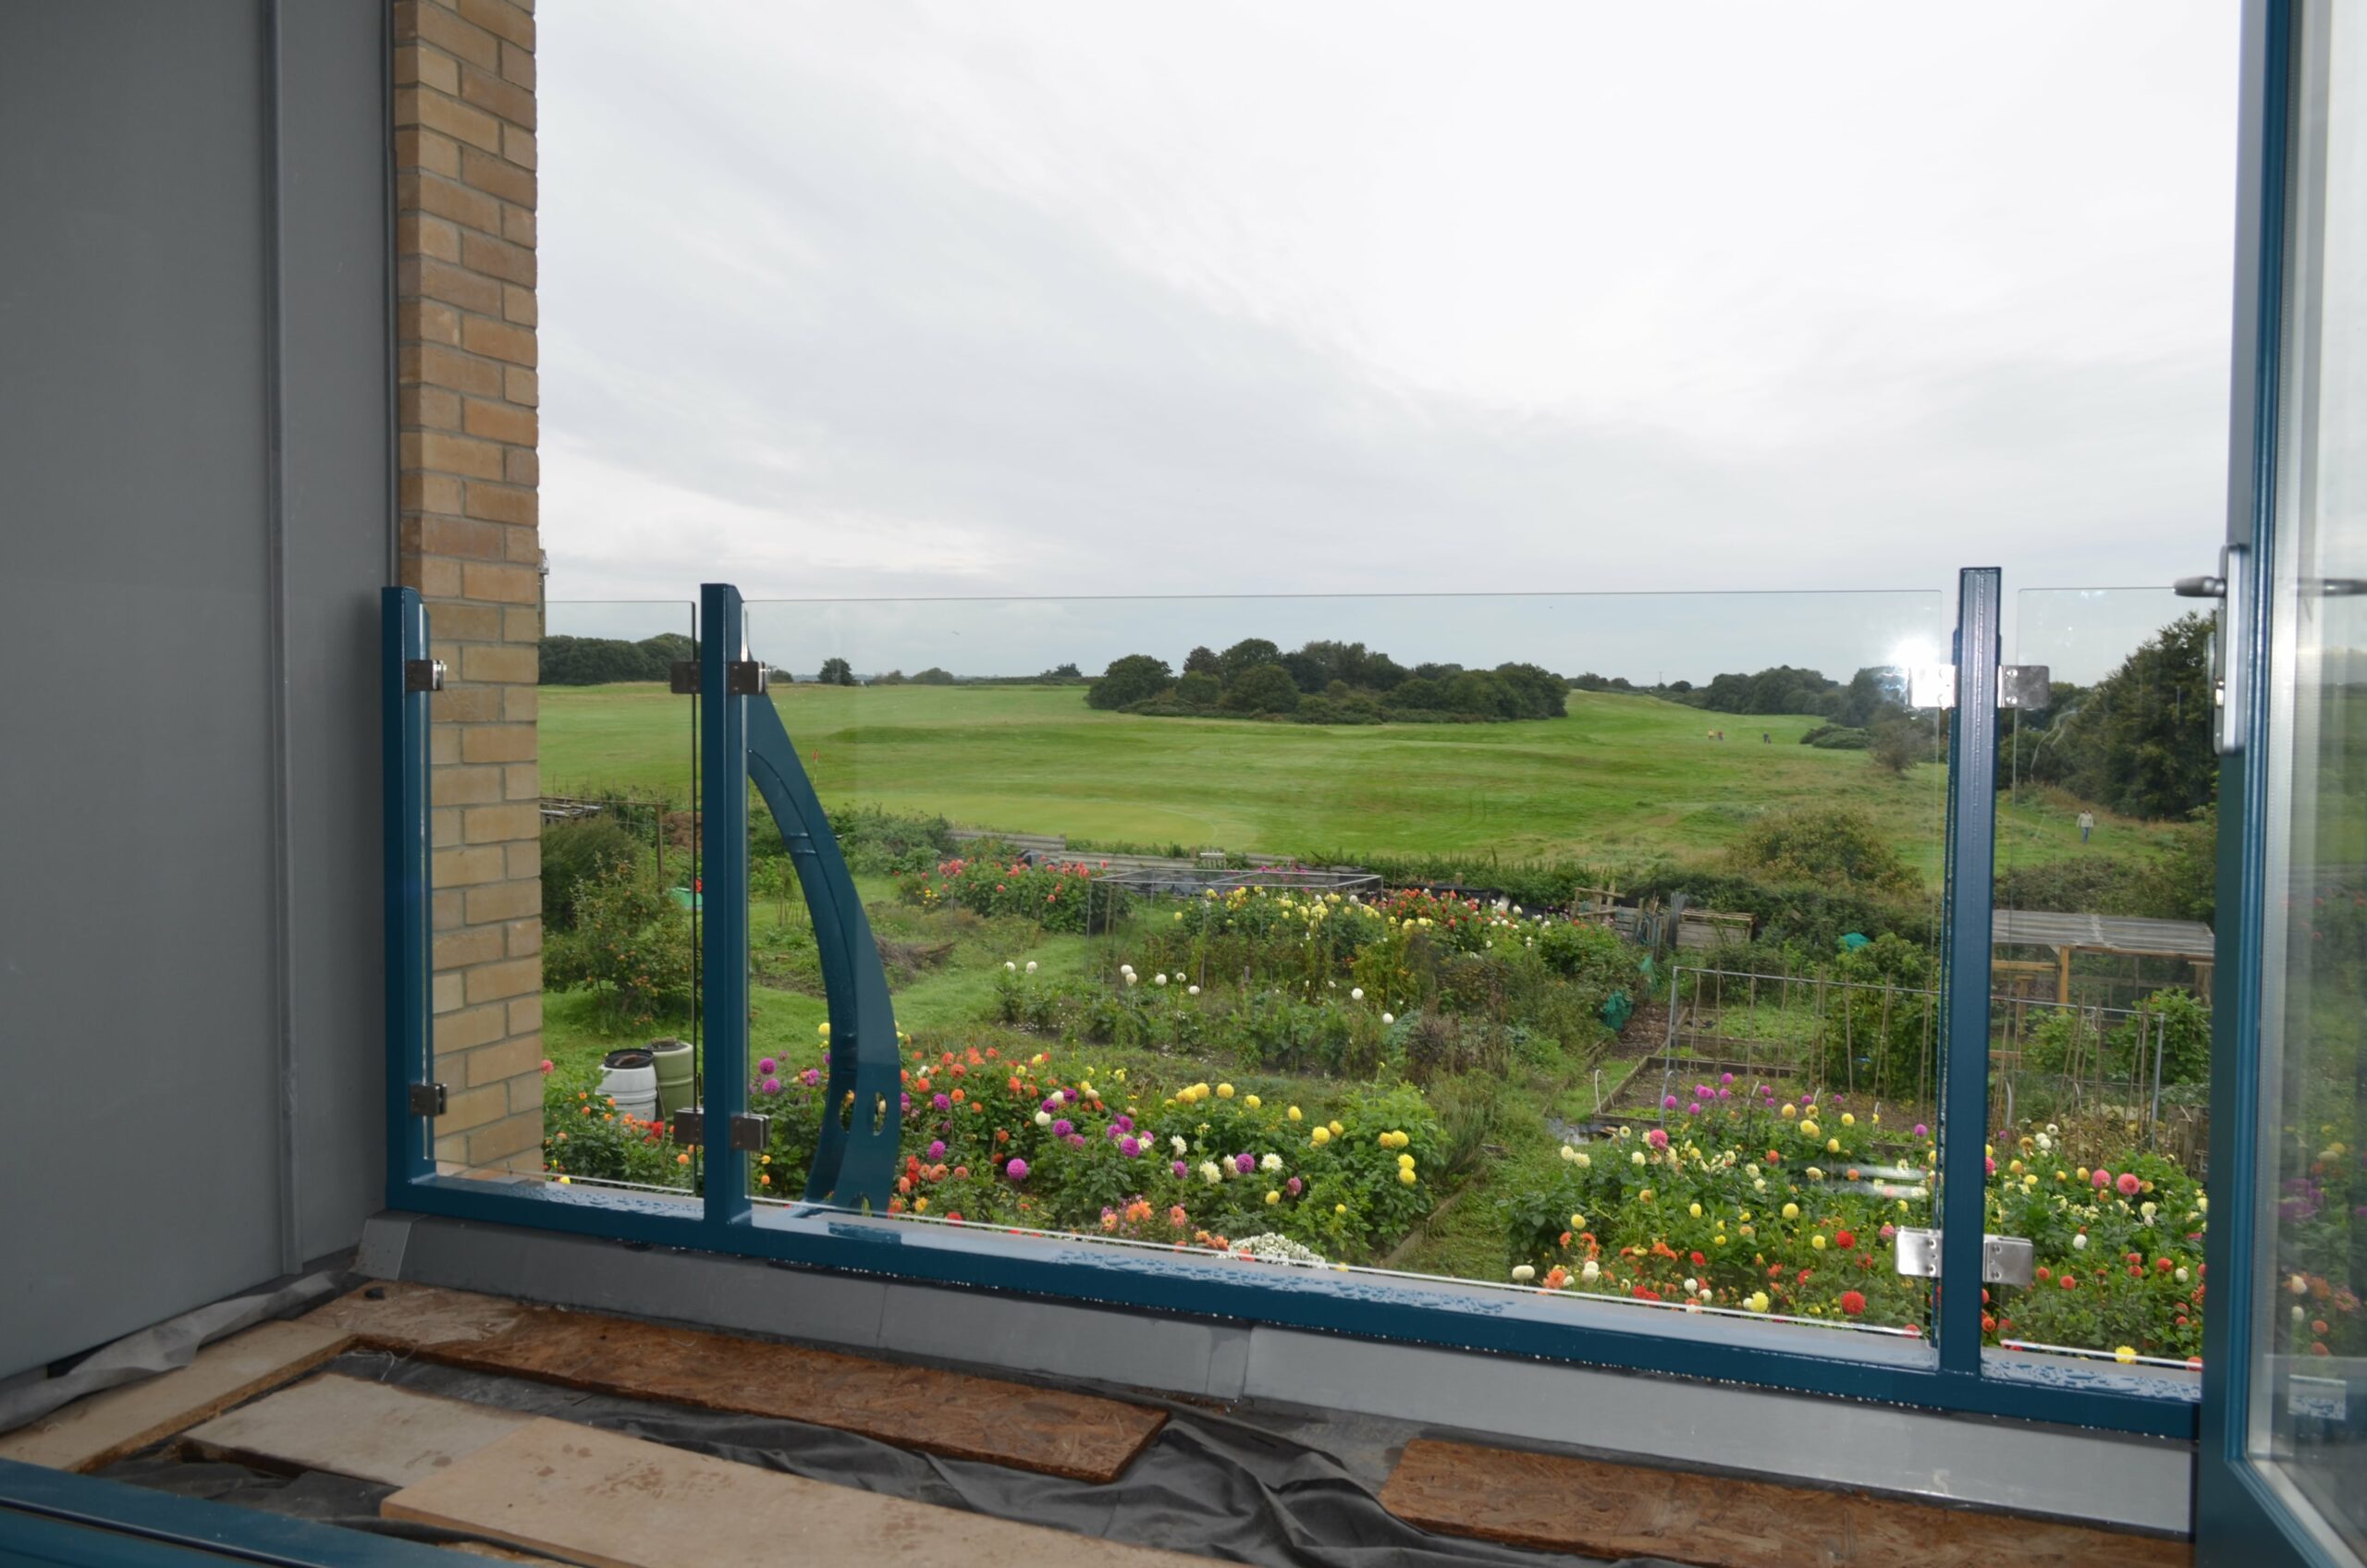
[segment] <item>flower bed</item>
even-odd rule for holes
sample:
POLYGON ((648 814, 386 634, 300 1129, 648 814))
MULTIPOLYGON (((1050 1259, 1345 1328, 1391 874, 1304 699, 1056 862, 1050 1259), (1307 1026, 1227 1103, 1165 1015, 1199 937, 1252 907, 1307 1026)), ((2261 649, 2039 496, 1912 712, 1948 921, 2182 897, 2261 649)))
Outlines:
POLYGON ((981 915, 1012 914, 1028 918, 1049 932, 1083 932, 1087 925, 1088 883, 1098 869, 1082 861, 1046 865, 956 857, 942 861, 932 870, 911 876, 897 874, 894 878, 901 900, 924 909, 961 908, 981 915))

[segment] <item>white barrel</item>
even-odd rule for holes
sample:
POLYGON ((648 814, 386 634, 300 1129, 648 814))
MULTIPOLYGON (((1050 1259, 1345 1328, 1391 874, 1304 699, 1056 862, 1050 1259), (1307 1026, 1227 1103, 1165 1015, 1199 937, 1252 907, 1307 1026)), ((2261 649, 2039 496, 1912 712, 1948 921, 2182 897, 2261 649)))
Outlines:
POLYGON ((604 1060, 604 1070, 597 1094, 614 1099, 617 1111, 645 1121, 656 1120, 658 1107, 657 1078, 653 1058, 647 1050, 629 1049, 610 1053, 604 1060))

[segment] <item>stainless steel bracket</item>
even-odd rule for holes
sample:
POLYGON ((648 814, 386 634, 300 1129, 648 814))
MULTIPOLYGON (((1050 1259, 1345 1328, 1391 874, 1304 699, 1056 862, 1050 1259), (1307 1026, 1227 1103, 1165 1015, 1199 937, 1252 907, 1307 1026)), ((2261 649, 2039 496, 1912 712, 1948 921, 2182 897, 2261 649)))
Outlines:
MULTIPOLYGON (((2034 1267, 2034 1246, 2029 1240, 1989 1234, 1982 1238, 1982 1283, 2026 1287, 2032 1281, 2034 1267)), ((1895 1270, 1903 1277, 1938 1279, 1941 1274, 1942 1232, 1934 1229, 1901 1227, 1895 1232, 1895 1270)))

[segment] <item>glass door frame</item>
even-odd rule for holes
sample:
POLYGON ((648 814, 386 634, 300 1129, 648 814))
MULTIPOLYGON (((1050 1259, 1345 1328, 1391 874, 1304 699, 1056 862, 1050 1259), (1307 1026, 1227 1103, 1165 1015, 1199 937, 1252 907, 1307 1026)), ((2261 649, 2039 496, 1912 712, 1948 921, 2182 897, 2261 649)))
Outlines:
POLYGON ((2194 1510, 2198 1562, 2257 1568, 2336 1568, 2359 1561, 2312 1525, 2296 1493, 2247 1451, 2254 1386, 2252 1353, 2268 1328, 2258 1319, 2255 1283, 2271 1241, 2261 1223, 2261 1160, 2267 1073, 2262 1041, 2267 856, 2274 802, 2269 799, 2274 585, 2276 577, 2278 495, 2281 395, 2295 332, 2309 328, 2294 310, 2298 269, 2316 264, 2294 240, 2312 203, 2293 184, 2308 160, 2296 146, 2312 109, 2303 0, 2247 0, 2244 9, 2236 315, 2233 352, 2228 545, 2245 553, 2246 566, 2227 585, 2243 629, 2223 654, 2229 690, 2245 697, 2227 725, 2238 752, 2221 760, 2217 963, 2226 982, 2214 1017, 2208 1277, 2214 1288, 2208 1314, 2194 1510))

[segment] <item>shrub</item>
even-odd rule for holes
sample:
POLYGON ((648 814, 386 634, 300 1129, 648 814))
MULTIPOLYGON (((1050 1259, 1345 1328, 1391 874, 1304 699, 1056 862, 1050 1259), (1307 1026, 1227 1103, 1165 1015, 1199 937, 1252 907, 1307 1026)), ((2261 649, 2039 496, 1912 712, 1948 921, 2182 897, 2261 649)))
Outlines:
POLYGON ((1185 674, 1176 683, 1173 695, 1177 702, 1190 707, 1215 707, 1223 696, 1223 687, 1215 675, 1196 670, 1185 674))
POLYGON ((1821 749, 1845 750, 1867 750, 1871 742, 1869 732, 1863 729, 1835 724, 1823 724, 1803 733, 1799 743, 1821 749))
POLYGON ((1921 880, 1864 814, 1845 807, 1809 806, 1770 814, 1750 825, 1729 851, 1728 861, 1736 869, 1776 881, 1804 882, 1899 897, 1920 894, 1921 880))
POLYGON ((688 916, 652 879, 630 867, 616 867, 579 884, 574 896, 574 925, 546 941, 544 965, 546 983, 563 988, 587 988, 613 1020, 639 1025, 688 1018, 695 999, 693 952, 688 916))
POLYGON ((916 876, 899 875, 897 881, 901 900, 927 910, 951 905, 981 915, 1021 915, 1047 931, 1081 932, 1086 930, 1092 869, 1081 862, 1032 865, 1020 862, 1004 863, 981 853, 975 858, 952 857, 916 876))
POLYGON ((577 900, 583 888, 620 870, 629 871, 641 864, 649 851, 610 815, 603 815, 547 824, 541 832, 542 900, 546 933, 553 935, 572 928, 577 918, 577 900))

